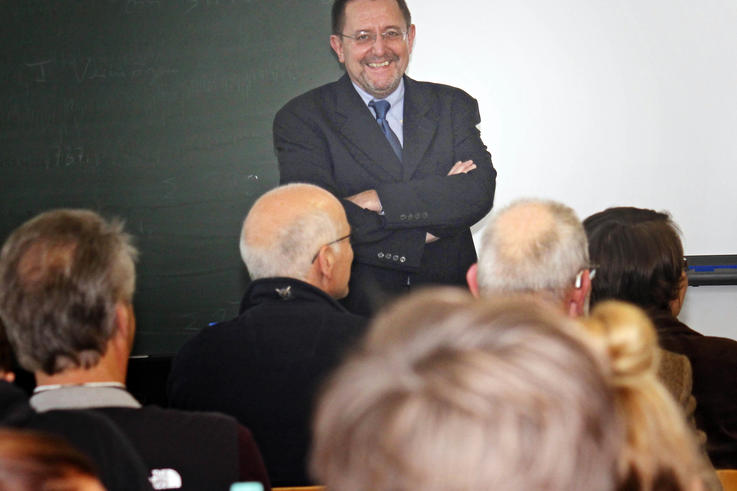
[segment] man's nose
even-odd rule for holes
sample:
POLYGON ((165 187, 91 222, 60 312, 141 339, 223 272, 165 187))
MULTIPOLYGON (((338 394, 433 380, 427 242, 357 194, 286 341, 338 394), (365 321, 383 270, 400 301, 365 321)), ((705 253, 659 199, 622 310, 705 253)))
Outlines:
POLYGON ((386 48, 386 42, 382 35, 376 35, 376 39, 373 44, 372 47, 373 52, 377 54, 382 54, 385 52, 386 48))

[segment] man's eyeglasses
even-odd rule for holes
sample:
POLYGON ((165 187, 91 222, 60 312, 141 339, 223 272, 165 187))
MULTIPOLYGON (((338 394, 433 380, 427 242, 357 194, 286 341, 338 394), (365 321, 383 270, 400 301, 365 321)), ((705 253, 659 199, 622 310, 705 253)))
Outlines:
POLYGON ((330 246, 331 245, 350 238, 352 234, 350 233, 346 235, 327 243, 322 245, 318 251, 317 251, 313 257, 311 262, 314 263, 317 258, 322 247, 330 246))
MULTIPOLYGON (((378 36, 376 32, 363 31, 359 31, 352 36, 345 34, 338 34, 342 37, 351 39, 357 46, 372 46, 376 41, 378 36)), ((403 31, 396 29, 388 29, 380 34, 380 35, 384 41, 388 43, 402 41, 406 39, 407 35, 407 31, 403 31)))

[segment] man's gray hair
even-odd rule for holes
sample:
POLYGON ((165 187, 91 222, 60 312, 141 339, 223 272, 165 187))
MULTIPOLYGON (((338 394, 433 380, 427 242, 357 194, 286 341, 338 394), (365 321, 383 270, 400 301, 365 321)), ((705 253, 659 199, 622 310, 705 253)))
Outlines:
POLYGON ((60 209, 43 213, 26 222, 11 234, 0 252, 0 316, 5 324, 8 337, 22 366, 31 371, 40 371, 52 375, 70 368, 91 368, 98 363, 115 331, 115 306, 118 301, 131 302, 135 286, 135 263, 137 253, 128 234, 124 233, 122 221, 107 222, 93 211, 60 209))
POLYGON ((562 299, 568 287, 572 286, 578 273, 589 266, 587 239, 581 221, 571 208, 558 202, 547 200, 520 200, 511 204, 492 217, 483 234, 482 245, 479 254, 477 279, 480 291, 484 295, 494 292, 548 292, 558 299, 562 299))
MULTIPOLYGON (((327 212, 314 208, 306 207, 301 214, 296 215, 292 221, 277 232, 272 243, 263 246, 249 243, 245 228, 248 217, 244 220, 242 232, 240 238, 240 253, 252 280, 271 277, 286 277, 306 280, 313 263, 313 259, 322 246, 333 241, 338 238, 339 227, 327 212)), ((286 189, 297 186, 307 186, 304 184, 296 183, 283 186, 269 192, 282 192, 286 189)), ((336 251, 339 244, 331 244, 331 248, 336 251)))

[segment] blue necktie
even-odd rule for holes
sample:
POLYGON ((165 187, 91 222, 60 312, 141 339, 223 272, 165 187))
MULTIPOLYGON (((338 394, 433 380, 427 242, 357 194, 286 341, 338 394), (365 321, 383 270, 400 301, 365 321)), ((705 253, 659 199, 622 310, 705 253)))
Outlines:
POLYGON ((372 100, 369 104, 375 111, 377 121, 395 153, 400 161, 402 160, 402 147, 396 134, 392 130, 385 118, 391 106, 389 102, 385 100, 372 100))

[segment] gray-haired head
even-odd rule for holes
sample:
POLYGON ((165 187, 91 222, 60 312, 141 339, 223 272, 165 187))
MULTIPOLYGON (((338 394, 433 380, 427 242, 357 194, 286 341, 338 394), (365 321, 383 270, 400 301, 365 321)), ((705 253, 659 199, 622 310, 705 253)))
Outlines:
POLYGON ((568 288, 572 286, 578 273, 589 266, 589 258, 586 236, 581 221, 572 209, 558 202, 546 200, 520 200, 511 204, 494 215, 484 231, 478 261, 478 286, 483 295, 501 292, 521 292, 538 293, 545 292, 562 301, 568 288))
POLYGON ((135 286, 135 262, 137 254, 129 235, 123 232, 123 223, 116 220, 108 222, 92 211, 60 209, 43 213, 23 224, 10 235, 0 253, 0 313, 19 362, 27 370, 53 375, 69 368, 92 368, 105 353, 108 341, 115 331, 115 307, 118 302, 131 302, 135 286))
MULTIPOLYGON (((351 233, 343 207, 337 199, 327 191, 315 185, 300 183, 295 183, 278 187, 264 194, 253 205, 243 223, 240 240, 241 255, 252 279, 272 277, 287 277, 307 281, 319 252, 326 245, 337 253, 344 244, 335 241, 340 237, 351 233)), ((347 270, 337 272, 345 275, 345 293, 338 291, 337 297, 343 296, 347 291, 347 284, 352 257, 352 249, 349 258, 347 254, 340 256, 341 262, 347 258, 347 270)))

